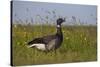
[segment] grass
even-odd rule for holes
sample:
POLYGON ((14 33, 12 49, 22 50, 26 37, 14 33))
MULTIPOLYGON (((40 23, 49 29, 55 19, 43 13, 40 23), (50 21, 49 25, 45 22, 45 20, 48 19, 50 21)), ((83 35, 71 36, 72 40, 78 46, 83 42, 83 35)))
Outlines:
POLYGON ((34 38, 43 36, 56 33, 56 27, 54 26, 49 26, 43 25, 45 26, 34 25, 36 26, 28 25, 14 25, 13 23, 12 28, 12 51, 13 49, 12 55, 13 55, 12 59, 13 65, 27 65, 44 64, 61 63, 78 62, 92 61, 96 61, 97 59, 97 27, 95 26, 64 26, 62 27, 64 39, 63 38, 63 42, 60 48, 57 49, 57 53, 56 55, 54 51, 52 51, 46 54, 45 53, 34 48, 28 48, 26 43, 34 38))

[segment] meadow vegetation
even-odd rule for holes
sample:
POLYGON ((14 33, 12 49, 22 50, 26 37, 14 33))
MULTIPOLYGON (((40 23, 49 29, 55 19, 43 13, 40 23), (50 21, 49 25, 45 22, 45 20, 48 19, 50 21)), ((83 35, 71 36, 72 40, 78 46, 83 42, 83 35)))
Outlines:
POLYGON ((27 42, 28 42, 33 39, 39 37, 48 35, 53 34, 57 33, 56 32, 56 28, 55 26, 45 25, 39 26, 41 25, 25 25, 17 24, 13 24, 12 27, 12 57, 13 55, 12 59, 13 65, 27 65, 44 64, 61 63, 78 62, 92 61, 96 61, 97 59, 97 27, 95 26, 62 26, 63 35, 64 37, 63 42, 60 48, 58 48, 56 54, 55 53, 54 51, 53 51, 46 53, 42 51, 39 51, 35 48, 28 48, 27 46, 27 42))

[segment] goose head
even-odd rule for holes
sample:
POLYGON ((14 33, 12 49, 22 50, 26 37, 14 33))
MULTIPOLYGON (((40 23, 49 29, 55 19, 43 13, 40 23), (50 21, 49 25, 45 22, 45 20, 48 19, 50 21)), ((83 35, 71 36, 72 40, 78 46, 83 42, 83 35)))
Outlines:
POLYGON ((65 23, 65 18, 58 18, 57 21, 57 25, 61 25, 64 21, 65 23))

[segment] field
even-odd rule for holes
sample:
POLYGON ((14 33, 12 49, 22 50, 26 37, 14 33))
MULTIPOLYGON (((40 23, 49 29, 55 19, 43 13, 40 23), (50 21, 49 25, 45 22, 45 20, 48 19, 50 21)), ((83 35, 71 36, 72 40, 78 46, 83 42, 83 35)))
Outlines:
POLYGON ((12 57, 13 55, 12 59, 13 65, 28 65, 45 64, 60 63, 79 62, 92 61, 96 61, 97 59, 97 27, 95 26, 62 26, 63 35, 64 37, 63 42, 60 48, 57 49, 57 51, 56 55, 54 51, 52 51, 46 54, 45 52, 39 51, 37 49, 33 48, 28 48, 27 46, 27 42, 28 42, 34 38, 43 36, 56 33, 56 27, 54 26, 42 25, 44 26, 34 25, 36 26, 28 25, 19 25, 21 24, 15 25, 13 23, 12 28, 12 57))

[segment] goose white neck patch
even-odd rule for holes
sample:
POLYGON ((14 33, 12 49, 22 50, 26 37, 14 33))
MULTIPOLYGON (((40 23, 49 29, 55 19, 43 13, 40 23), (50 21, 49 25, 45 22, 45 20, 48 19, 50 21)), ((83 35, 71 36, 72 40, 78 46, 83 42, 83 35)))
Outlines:
POLYGON ((57 25, 57 27, 60 27, 60 25, 57 25))

